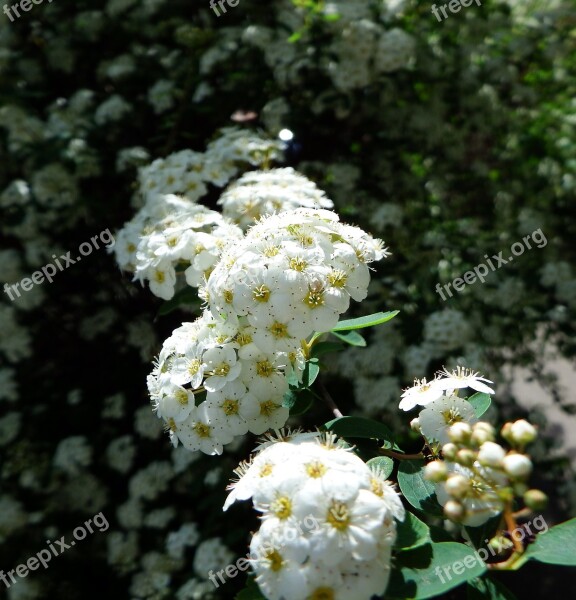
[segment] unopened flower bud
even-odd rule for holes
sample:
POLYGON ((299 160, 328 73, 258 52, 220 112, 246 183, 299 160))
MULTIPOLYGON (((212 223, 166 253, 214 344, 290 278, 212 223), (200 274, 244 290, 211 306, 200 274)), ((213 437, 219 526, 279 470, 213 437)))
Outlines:
POLYGON ((455 443, 466 443, 470 438, 472 432, 471 428, 469 424, 464 422, 456 422, 450 427, 448 431, 448 435, 451 441, 455 443))
POLYGON ((500 467, 506 454, 504 449, 499 444, 492 442, 485 442, 480 448, 478 454, 478 460, 482 465, 492 467, 500 467))
POLYGON ((415 432, 419 434, 421 433, 420 423, 418 418, 416 416, 410 423, 410 428, 415 432))
POLYGON ((448 500, 444 506, 444 512, 447 518, 454 522, 458 522, 462 520, 465 516, 465 510, 462 504, 454 500, 448 500))
POLYGON ((512 429, 512 423, 508 422, 506 423, 505 423, 500 432, 501 436, 507 441, 510 443, 514 443, 513 442, 511 435, 512 429))
POLYGON ((442 453, 445 459, 452 461, 455 457, 458 450, 456 445, 452 443, 447 443, 442 446, 442 453))
POLYGON ((502 461, 503 468, 508 475, 514 478, 525 478, 529 476, 532 470, 532 464, 530 460, 527 456, 520 454, 508 454, 502 461))
POLYGON ((546 494, 540 490, 536 489, 531 489, 526 491, 523 497, 524 502, 526 506, 532 510, 537 511, 542 510, 546 507, 548 502, 548 498, 546 494))
POLYGON ((479 446, 488 441, 494 441, 495 436, 495 432, 493 426, 486 422, 478 422, 473 426, 472 435, 472 441, 479 446))
POLYGON ((535 427, 524 419, 520 419, 511 424, 510 433, 511 442, 523 446, 530 443, 535 440, 537 436, 537 432, 535 427))
POLYGON ((520 481, 515 481, 512 486, 515 496, 523 496, 528 489, 528 486, 524 483, 520 481))
POLYGON ((455 462, 463 466, 468 466, 466 467, 472 466, 477 459, 477 454, 473 450, 467 449, 463 449, 458 451, 455 458, 455 462))
POLYGON ((445 491, 451 496, 457 499, 461 499, 466 496, 470 488, 470 484, 469 480, 465 477, 459 474, 454 474, 449 477, 445 483, 445 491))
POLYGON ((424 477, 428 480, 434 482, 440 482, 446 480, 447 474, 447 468, 444 462, 439 460, 437 460, 427 464, 424 470, 424 477))

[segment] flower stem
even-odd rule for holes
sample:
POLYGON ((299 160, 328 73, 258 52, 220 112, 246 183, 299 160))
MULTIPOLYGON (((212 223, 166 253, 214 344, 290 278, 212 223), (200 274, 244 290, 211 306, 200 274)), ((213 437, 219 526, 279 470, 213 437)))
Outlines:
POLYGON ((324 401, 333 413, 335 417, 339 418, 344 416, 337 406, 321 379, 318 379, 318 385, 324 401))
POLYGON ((404 454, 393 451, 388 449, 380 448, 379 452, 384 455, 393 458, 400 460, 410 460, 419 459, 421 460, 425 458, 424 454, 421 452, 413 454, 404 454))

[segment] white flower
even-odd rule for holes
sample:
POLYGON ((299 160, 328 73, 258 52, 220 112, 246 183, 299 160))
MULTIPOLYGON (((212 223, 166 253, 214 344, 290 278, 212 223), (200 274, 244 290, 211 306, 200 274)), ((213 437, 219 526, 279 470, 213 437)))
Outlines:
POLYGON ((398 521, 403 522, 405 518, 405 509, 397 492, 392 483, 384 478, 380 468, 371 468, 372 474, 370 483, 372 492, 383 500, 386 505, 388 510, 398 521))
POLYGON ((359 560, 371 560, 377 555, 377 535, 388 510, 383 500, 368 490, 360 490, 354 499, 343 500, 338 497, 316 494, 307 494, 299 499, 298 514, 303 518, 307 515, 313 515, 319 524, 319 528, 310 538, 310 552, 313 560, 322 562, 329 566, 334 566, 349 556, 359 560))
POLYGON ((450 427, 455 423, 464 422, 470 424, 477 421, 473 407, 468 401, 456 396, 442 396, 427 405, 420 413, 418 418, 421 431, 423 436, 430 440, 434 440, 443 444, 450 442, 449 431, 450 427))
POLYGON ((223 445, 230 443, 234 436, 230 432, 228 426, 214 406, 210 406, 207 402, 203 402, 192 412, 187 419, 181 422, 169 420, 169 427, 174 436, 188 449, 194 451, 199 450, 209 455, 222 454, 223 445))
POLYGON ((234 435, 244 435, 248 430, 248 421, 258 417, 261 408, 259 403, 255 396, 247 392, 246 388, 239 380, 226 383, 219 391, 213 391, 208 393, 207 402, 227 425, 230 431, 234 435))
POLYGON ((286 598, 303 599, 308 598, 309 588, 305 573, 301 568, 308 556, 306 543, 283 545, 280 549, 275 546, 273 537, 257 532, 253 537, 250 546, 251 564, 256 574, 256 581, 269 600, 282 600, 286 598))
POLYGON ((447 370, 440 372, 440 378, 437 385, 443 390, 453 390, 468 387, 476 391, 489 394, 493 394, 494 390, 482 382, 490 383, 494 383, 469 369, 461 367, 457 367, 457 369, 451 372, 447 370))
POLYGON ((204 388, 210 392, 216 392, 228 383, 233 381, 239 376, 243 366, 238 362, 234 348, 230 347, 218 347, 207 350, 203 355, 203 366, 207 377, 204 383, 204 388))
POLYGON ((413 409, 417 405, 425 406, 441 397, 444 394, 442 388, 437 385, 439 380, 437 378, 428 383, 425 378, 421 380, 416 379, 413 387, 407 389, 403 392, 401 397, 402 399, 399 406, 400 409, 406 411, 413 409))

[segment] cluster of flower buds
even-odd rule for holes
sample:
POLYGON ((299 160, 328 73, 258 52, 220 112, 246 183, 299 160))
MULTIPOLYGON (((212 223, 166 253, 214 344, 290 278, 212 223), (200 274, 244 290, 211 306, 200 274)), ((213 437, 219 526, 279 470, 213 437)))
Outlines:
POLYGON ((449 441, 441 447, 442 459, 431 462, 425 467, 425 478, 435 483, 438 500, 443 505, 445 514, 450 520, 470 526, 478 526, 504 510, 505 506, 516 496, 522 496, 527 507, 535 510, 543 508, 547 497, 538 490, 529 490, 526 484, 532 470, 532 461, 523 451, 525 446, 536 438, 536 429, 524 419, 504 425, 501 434, 512 447, 508 451, 495 441, 496 433, 492 425, 482 420, 473 424, 461 421, 453 424, 446 430, 449 441))

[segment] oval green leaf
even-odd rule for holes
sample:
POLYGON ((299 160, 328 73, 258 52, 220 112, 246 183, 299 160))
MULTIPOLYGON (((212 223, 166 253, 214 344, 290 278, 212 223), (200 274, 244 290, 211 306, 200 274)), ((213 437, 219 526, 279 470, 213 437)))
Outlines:
POLYGON ((491 404, 491 397, 489 394, 478 392, 467 399, 473 406, 475 413, 476 417, 479 418, 487 411, 491 404))
POLYGON ((409 503, 416 508, 421 511, 437 515, 443 514, 440 506, 436 498, 435 487, 431 482, 424 479, 423 474, 423 468, 425 464, 424 460, 402 460, 399 465, 398 474, 398 484, 404 496, 409 503))
POLYGON ((546 531, 542 531, 538 534, 535 542, 529 546, 524 556, 528 559, 536 560, 544 563, 568 566, 576 566, 576 517, 570 520, 555 526, 546 531))
POLYGON ((386 441, 393 443, 393 437, 389 428, 385 425, 377 421, 361 417, 344 416, 325 423, 324 427, 343 437, 358 438, 368 438, 386 441))
POLYGON ((384 323, 395 317, 401 311, 395 310, 397 311, 380 312, 353 319, 344 320, 339 322, 336 327, 331 330, 333 332, 345 331, 366 328, 384 323))
POLYGON ((405 550, 412 549, 430 543, 430 531, 427 525, 413 514, 407 511, 403 522, 397 522, 397 538, 395 543, 395 547, 400 550, 405 550))
POLYGON ((486 566, 479 556, 475 554, 474 550, 464 544, 453 542, 442 542, 434 544, 426 544, 415 549, 401 552, 396 557, 396 569, 393 573, 386 594, 386 598, 396 598, 422 600, 440 595, 451 589, 456 587, 469 580, 480 576, 486 572, 486 566))

